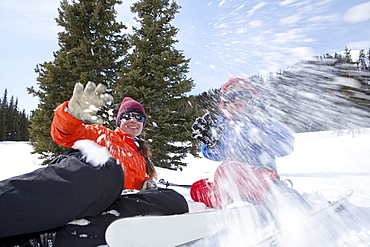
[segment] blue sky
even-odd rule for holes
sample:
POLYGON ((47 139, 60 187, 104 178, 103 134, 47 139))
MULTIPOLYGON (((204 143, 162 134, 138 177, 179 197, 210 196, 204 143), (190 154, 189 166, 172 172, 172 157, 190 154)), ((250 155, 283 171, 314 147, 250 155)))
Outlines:
MULTIPOLYGON (((197 85, 191 93, 197 94, 212 88, 218 88, 231 76, 248 77, 254 75, 266 76, 309 57, 342 51, 346 45, 353 50, 361 49, 370 50, 370 1, 362 0, 247 0, 178 0, 177 3, 182 7, 172 24, 179 29, 177 49, 183 50, 185 57, 191 59, 188 77, 192 77, 197 85)), ((57 32, 62 31, 53 18, 58 16, 57 9, 60 5, 60 1, 54 0, 14 0, 0 2, 0 58, 0 93, 2 98, 4 90, 8 88, 8 94, 19 98, 19 109, 29 111, 37 107, 38 99, 27 94, 26 87, 37 86, 35 68, 37 64, 53 60, 53 52, 59 49, 57 42, 57 32)), ((124 0, 122 5, 117 6, 117 19, 129 26, 135 25, 129 7, 135 0, 124 0)))

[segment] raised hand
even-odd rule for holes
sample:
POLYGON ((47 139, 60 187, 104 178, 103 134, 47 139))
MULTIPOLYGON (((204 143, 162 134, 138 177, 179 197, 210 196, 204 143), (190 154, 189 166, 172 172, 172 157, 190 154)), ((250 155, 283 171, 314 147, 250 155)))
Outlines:
POLYGON ((84 90, 82 83, 76 83, 74 89, 73 94, 68 105, 68 109, 70 114, 75 118, 89 123, 93 123, 102 124, 103 120, 99 117, 97 115, 98 110, 109 102, 113 101, 113 97, 111 95, 104 93, 107 87, 100 83, 97 87, 94 82, 88 82, 84 90))
POLYGON ((211 117, 209 113, 207 113, 202 117, 197 118, 195 122, 192 127, 193 130, 192 137, 201 141, 209 148, 211 149, 215 149, 219 147, 220 145, 220 137, 224 130, 224 126, 216 126, 211 117))

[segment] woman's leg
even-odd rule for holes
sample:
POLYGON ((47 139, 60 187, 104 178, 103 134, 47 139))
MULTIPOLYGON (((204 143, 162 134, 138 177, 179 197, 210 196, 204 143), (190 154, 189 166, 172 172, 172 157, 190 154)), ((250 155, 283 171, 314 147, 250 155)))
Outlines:
POLYGON ((112 158, 108 160, 104 166, 98 167, 93 167, 84 161, 81 154, 78 150, 72 150, 59 156, 51 163, 47 167, 38 169, 30 173, 0 181, 0 238, 15 235, 44 231, 62 226, 73 219, 88 216, 95 216, 99 214, 112 204, 120 194, 123 187, 123 174, 122 169, 112 158))
MULTIPOLYGON (((56 238, 54 246, 59 247, 77 246, 81 247, 85 247, 97 246, 106 244, 105 237, 105 232, 108 226, 114 221, 121 218, 143 215, 167 215, 187 213, 188 211, 188 206, 184 197, 175 191, 170 189, 160 189, 146 190, 135 193, 121 195, 112 205, 101 214, 94 217, 85 217, 67 225, 57 231, 56 238)), ((152 227, 161 227, 159 226, 148 226, 148 229, 143 229, 143 234, 152 227)))

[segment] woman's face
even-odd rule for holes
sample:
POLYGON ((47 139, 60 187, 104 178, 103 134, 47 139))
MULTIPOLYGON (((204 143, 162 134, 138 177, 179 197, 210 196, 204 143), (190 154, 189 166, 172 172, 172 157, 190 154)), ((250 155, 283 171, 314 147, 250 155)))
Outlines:
POLYGON ((226 109, 231 115, 238 115, 246 112, 248 104, 252 97, 251 93, 249 89, 239 84, 233 84, 228 87, 224 93, 225 110, 226 109))
POLYGON ((136 137, 140 135, 143 129, 144 123, 145 122, 139 122, 135 116, 134 115, 140 116, 139 115, 141 114, 133 112, 131 113, 126 114, 126 117, 121 118, 120 127, 123 131, 132 137, 136 137))

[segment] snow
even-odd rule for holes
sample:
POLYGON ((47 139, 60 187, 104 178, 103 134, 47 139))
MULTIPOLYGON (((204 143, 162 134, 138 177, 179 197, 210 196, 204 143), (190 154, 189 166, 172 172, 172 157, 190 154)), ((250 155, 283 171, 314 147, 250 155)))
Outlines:
POLYGON ((74 220, 66 224, 72 225, 76 225, 83 226, 91 224, 89 223, 91 222, 85 219, 76 219, 78 220, 74 220))
MULTIPOLYGON (((295 149, 293 153, 277 160, 277 166, 282 179, 290 179, 293 183, 296 190, 311 201, 316 199, 333 201, 346 191, 352 189, 354 193, 346 210, 342 212, 335 217, 313 221, 308 221, 296 216, 292 211, 288 211, 289 217, 286 217, 286 234, 280 246, 370 246, 370 193, 368 192, 370 183, 370 128, 352 131, 332 131, 296 134, 295 149)), ((31 154, 33 148, 26 142, 0 142, 0 152, 2 156, 2 162, 0 166, 0 180, 32 171, 40 167, 41 162, 36 154, 31 154)), ((172 183, 181 184, 190 184, 202 178, 212 178, 214 171, 220 163, 201 158, 189 156, 184 161, 189 164, 181 171, 174 171, 161 168, 157 168, 159 174, 158 179, 163 179, 172 183)), ((193 212, 207 210, 203 204, 191 201, 188 188, 172 187, 185 196, 189 203, 190 210, 193 212)), ((219 246, 239 246, 241 241, 228 239, 219 246)), ((235 226, 235 219, 230 219, 230 227, 235 226)), ((92 153, 85 148, 87 157, 92 153)), ((98 160, 97 164, 101 163, 100 158, 92 157, 98 160)), ((202 246, 207 246, 205 241, 202 246)))

